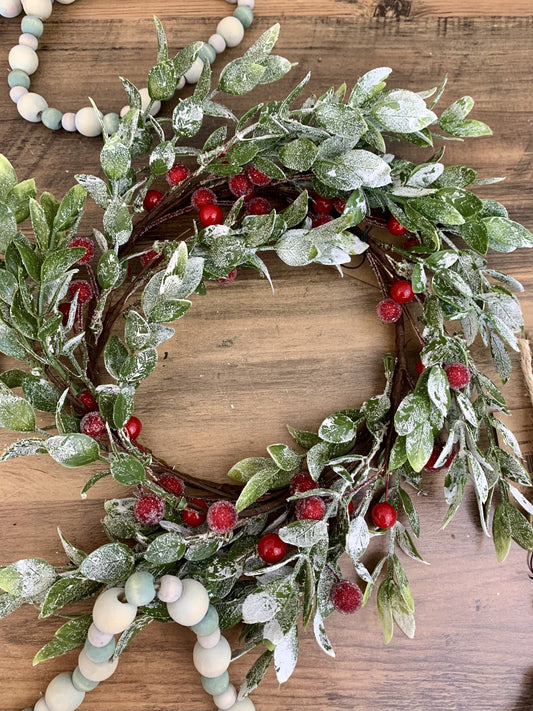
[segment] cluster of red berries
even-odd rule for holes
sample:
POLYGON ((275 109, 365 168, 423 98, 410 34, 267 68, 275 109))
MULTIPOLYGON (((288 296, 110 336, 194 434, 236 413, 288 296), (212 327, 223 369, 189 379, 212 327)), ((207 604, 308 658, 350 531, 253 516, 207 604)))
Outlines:
MULTIPOLYGON (((470 383, 471 375, 469 368, 461 362, 451 362, 444 366, 444 370, 446 374, 450 388, 455 390, 459 390, 465 387, 470 383)), ((426 369, 422 361, 419 359, 415 365, 416 373, 420 376, 426 369)))
MULTIPOLYGON (((76 279, 71 281, 68 287, 66 297, 66 301, 59 305, 58 309, 62 316, 62 326, 66 326, 69 318, 71 303, 77 294, 77 311, 76 315, 78 319, 81 314, 83 306, 89 303, 95 295, 93 288, 88 280, 80 279, 76 279)), ((67 246, 70 248, 85 248, 85 254, 80 257, 75 264, 89 268, 95 254, 95 244, 89 237, 77 236, 70 240, 67 246)))
POLYGON ((414 292, 411 283, 406 280, 400 280, 393 283, 390 289, 390 298, 386 298, 379 302, 376 308, 377 315, 382 322, 387 323, 396 323, 401 317, 403 312, 402 305, 410 302, 414 297, 414 292))
POLYGON ((343 213, 347 203, 339 197, 331 198, 326 198, 317 194, 316 194, 311 197, 312 202, 311 202, 314 213, 311 216, 312 227, 314 228, 327 223, 334 219, 330 213, 334 210, 339 214, 343 213))

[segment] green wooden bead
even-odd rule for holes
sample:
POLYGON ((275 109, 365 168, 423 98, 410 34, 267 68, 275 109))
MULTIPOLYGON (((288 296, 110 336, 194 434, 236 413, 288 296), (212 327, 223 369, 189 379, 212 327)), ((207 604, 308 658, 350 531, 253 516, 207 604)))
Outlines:
POLYGON ((103 123, 105 131, 108 135, 112 135, 117 132, 119 126, 120 118, 118 114, 113 112, 105 115, 103 119, 103 123))
POLYGON ((30 78, 28 74, 24 71, 20 69, 13 69, 8 75, 8 84, 10 88, 17 86, 21 86, 29 90, 30 84, 30 78))
POLYGON ((216 52, 214 48, 209 44, 204 44, 198 55, 205 63, 206 59, 211 65, 215 60, 216 56, 216 52))
POLYGON ((227 670, 223 672, 223 673, 216 677, 210 678, 201 675, 201 682, 204 689, 208 694, 215 695, 222 693, 229 685, 229 674, 227 670))
POLYGON ((96 647, 87 639, 84 646, 85 651, 90 660, 97 663, 109 660, 112 656, 115 650, 116 643, 114 636, 107 644, 101 647, 96 647))
POLYGON ((204 617, 195 625, 191 627, 191 630, 199 636, 206 636, 211 634, 218 628, 219 620, 219 616, 215 607, 210 604, 204 617))
POLYGON ((52 130, 58 130, 61 126, 62 116, 63 116, 62 112, 57 109, 53 108, 47 108, 42 112, 41 117, 42 123, 48 128, 52 130))
POLYGON ((98 686, 99 682, 94 682, 87 679, 81 672, 78 666, 77 666, 72 674, 72 680, 73 686, 77 689, 81 691, 90 691, 98 686))
POLYGON ((45 701, 47 706, 50 711, 75 711, 83 701, 85 696, 85 692, 78 690, 73 686, 71 673, 66 672, 58 675, 49 683, 45 693, 45 701))
POLYGON ((152 574, 147 571, 136 571, 128 578, 125 584, 125 595, 128 603, 138 606, 148 605, 153 600, 156 594, 154 586, 154 578, 152 574))
POLYGON ((43 34, 44 26, 42 20, 35 16, 29 15, 23 17, 21 24, 21 31, 24 33, 28 33, 33 35, 38 38, 43 34))
POLYGON ((243 5, 236 8, 233 13, 233 16, 239 20, 245 29, 249 28, 253 22, 254 17, 253 12, 248 6, 243 5))

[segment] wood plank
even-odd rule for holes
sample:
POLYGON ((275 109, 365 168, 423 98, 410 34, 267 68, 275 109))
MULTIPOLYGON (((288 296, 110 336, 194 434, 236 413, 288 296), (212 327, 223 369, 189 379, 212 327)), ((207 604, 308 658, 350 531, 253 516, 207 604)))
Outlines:
MULTIPOLYGON (((275 294, 245 269, 229 289, 213 285, 178 328, 176 338, 162 349, 168 355, 139 393, 136 410, 145 422, 144 442, 184 469, 222 482, 229 465, 243 456, 262 453, 269 442, 286 441, 285 422, 312 429, 332 410, 354 404, 374 393, 382 382, 379 359, 391 345, 391 332, 373 319, 376 291, 349 277, 341 280, 329 269, 313 266, 296 273, 272 260, 275 294)), ((432 566, 406 565, 417 605, 417 636, 412 642, 397 634, 389 647, 383 645, 373 601, 354 618, 330 617, 327 627, 338 656, 332 661, 319 651, 309 630, 302 633, 301 661, 292 679, 280 689, 271 673, 254 698, 262 711, 371 709, 381 711, 433 708, 437 711, 528 711, 532 708, 531 665, 531 583, 526 575, 525 554, 515 546, 504 565, 497 565, 490 540, 481 535, 471 494, 448 529, 438 531, 444 512, 441 475, 426 476, 427 496, 416 501, 424 524, 420 548, 432 566)), ((311 67, 313 75, 310 91, 319 91, 346 78, 350 81, 379 64, 394 67, 390 85, 418 89, 436 84, 447 71, 450 81, 445 102, 470 92, 477 100, 475 116, 493 125, 494 138, 447 145, 447 163, 469 162, 484 176, 506 174, 508 180, 491 188, 489 193, 509 205, 512 217, 533 228, 531 117, 533 113, 531 73, 520 68, 533 66, 531 7, 522 0, 472 2, 413 0, 409 20, 374 19, 377 2, 334 0, 257 0, 257 20, 247 35, 249 42, 281 15, 283 19, 279 52, 301 63, 278 89, 287 90, 311 67)), ((213 0, 187 4, 156 0, 147 8, 134 0, 96 1, 55 8, 42 42, 41 65, 35 89, 63 108, 79 107, 92 94, 105 111, 121 105, 118 72, 140 83, 154 56, 151 13, 167 18, 174 47, 210 35, 217 17, 233 9, 213 0)), ((42 458, 4 463, 0 481, 1 563, 37 554, 57 564, 63 560, 55 529, 58 523, 69 538, 87 550, 105 541, 99 524, 103 498, 122 495, 125 489, 105 480, 83 502, 78 497, 86 472, 66 471, 42 458)), ((204 711, 208 706, 191 663, 192 635, 175 627, 152 624, 124 654, 115 677, 91 693, 84 705, 94 711, 127 711, 159 708, 204 711)), ((96 172, 98 142, 71 135, 53 135, 43 127, 23 123, 4 92, 0 97, 0 144, 22 177, 35 174, 40 188, 60 193, 71 186, 75 171, 96 172)), ((6 711, 32 704, 54 673, 74 667, 76 654, 31 669, 31 658, 60 625, 56 619, 36 622, 37 612, 28 608, 0 624, 0 711, 6 711)), ((523 301, 527 326, 533 325, 533 275, 531 254, 517 253, 493 257, 492 262, 525 282, 523 301)), ((518 371, 505 391, 524 441, 532 440, 531 411, 518 371)), ((17 21, 0 23, 0 56, 5 57, 18 36, 17 21)), ((234 675, 239 682, 251 661, 247 656, 235 663, 234 675)), ((252 98, 230 100, 239 112, 252 98)), ((7 433, 0 433, 0 447, 13 439, 7 433)), ((480 363, 488 367, 488 357, 476 350, 480 363)), ((376 557, 381 541, 373 540, 372 555, 376 557)))

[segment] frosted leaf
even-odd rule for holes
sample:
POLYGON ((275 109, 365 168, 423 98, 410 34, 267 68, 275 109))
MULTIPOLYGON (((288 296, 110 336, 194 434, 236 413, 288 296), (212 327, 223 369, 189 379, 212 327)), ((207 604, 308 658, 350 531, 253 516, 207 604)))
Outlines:
POLYGON ((380 67, 369 71, 358 80, 351 93, 348 102, 349 106, 358 106, 371 98, 381 91, 385 86, 385 80, 391 74, 392 69, 388 67, 380 67))
POLYGON ((51 586, 58 576, 53 566, 41 559, 34 558, 32 559, 24 559, 0 569, 0 588, 6 591, 6 592, 19 598, 28 599, 36 598, 51 586))
POLYGON ((134 563, 134 556, 131 551, 125 544, 119 543, 109 543, 97 549, 88 555, 83 561, 79 568, 80 572, 88 578, 99 582, 112 583, 126 579, 133 569, 134 563))
POLYGON ((322 650, 331 657, 335 657, 335 653, 326 633, 323 619, 318 609, 314 617, 313 626, 315 637, 322 650))
POLYGON ((427 390, 429 397, 432 402, 444 416, 447 414, 450 401, 450 395, 448 379, 444 371, 441 366, 436 365, 431 368, 427 382, 427 390))
POLYGON ((306 520, 295 521, 280 529, 278 533, 280 537, 285 543, 299 547, 308 548, 314 545, 321 539, 328 536, 328 530, 326 521, 306 520))
POLYGON ((242 613, 242 618, 245 623, 252 624, 270 621, 280 610, 282 606, 282 602, 278 600, 272 595, 266 591, 262 591, 257 593, 253 593, 246 598, 243 604, 242 613))
POLYGON ((414 430, 417 425, 426 422, 429 417, 429 404, 427 399, 421 395, 409 394, 403 399, 398 407, 394 417, 395 427, 398 434, 405 435, 414 430))
POLYGON ((0 461, 6 461, 17 457, 31 455, 42 454, 46 454, 47 450, 43 439, 22 439, 7 447, 2 456, 0 461))
POLYGON ((430 163, 419 166, 412 171, 406 183, 407 186, 424 188, 433 183, 441 176, 444 170, 444 165, 440 163, 430 163))
POLYGON ((369 531, 365 519, 361 516, 356 516, 350 523, 349 529, 346 535, 346 551, 355 563, 365 551, 369 543, 370 539, 369 531))
POLYGON ((195 135, 200 130, 203 119, 203 110, 201 106, 194 97, 190 97, 180 101, 173 111, 172 120, 173 127, 176 134, 181 137, 190 137, 195 135))
POLYGON ((296 665, 299 651, 298 630, 296 626, 293 626, 277 645, 274 651, 274 662, 277 679, 280 684, 288 680, 292 674, 296 665))
POLYGON ((381 187, 391 182, 389 165, 379 156, 365 150, 351 150, 342 155, 330 160, 316 160, 313 169, 317 177, 328 186, 341 190, 352 190, 362 186, 373 187, 381 187))
POLYGON ((66 467, 73 468, 83 466, 91 463, 97 460, 99 456, 99 444, 93 439, 84 434, 74 433, 65 435, 51 437, 45 441, 48 452, 52 458, 60 464, 66 467))
POLYGON ((437 115, 427 108, 423 99, 415 93, 405 90, 398 89, 383 94, 383 101, 374 108, 372 113, 385 129, 398 133, 411 133, 419 131, 437 121, 437 115))

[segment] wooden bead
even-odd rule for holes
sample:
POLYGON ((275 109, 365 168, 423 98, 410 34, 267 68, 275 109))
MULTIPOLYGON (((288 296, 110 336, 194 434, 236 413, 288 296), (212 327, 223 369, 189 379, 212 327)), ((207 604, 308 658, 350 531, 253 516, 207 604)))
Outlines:
POLYGON ((10 90, 9 94, 12 101, 17 104, 21 97, 28 93, 28 91, 25 87, 21 86, 13 86, 10 90))
POLYGON ((255 5, 255 0, 238 0, 238 6, 247 6, 251 9, 253 10, 255 5))
POLYGON ((208 42, 213 48, 217 54, 223 53, 226 48, 226 42, 222 35, 216 33, 209 37, 208 42))
POLYGON ((22 3, 18 0, 0 0, 0 15, 7 18, 12 18, 18 16, 22 11, 22 3))
POLYGON ((52 4, 51 0, 22 0, 22 4, 26 15, 31 15, 37 17, 42 20, 48 19, 52 13, 52 4))
POLYGON ((246 697, 241 700, 236 702, 228 711, 255 711, 255 707, 252 701, 247 697, 246 697))
POLYGON ((36 703, 33 708, 33 711, 50 711, 50 710, 46 703, 45 698, 43 695, 36 703))
POLYGON ((31 15, 27 15, 22 18, 21 24, 21 31, 24 33, 28 33, 33 35, 38 38, 42 35, 44 30, 44 26, 42 20, 35 16, 31 15))
POLYGON ((198 635, 197 638, 198 643, 204 648, 208 649, 212 648, 217 645, 220 639, 221 635, 220 629, 218 628, 208 635, 198 635))
POLYGON ((71 4, 76 0, 56 0, 61 4, 71 4))
POLYGON ((48 105, 44 98, 38 94, 32 92, 28 92, 19 98, 17 105, 17 110, 22 117, 27 120, 34 123, 40 122, 41 118, 40 117, 41 113, 48 107, 48 105))
POLYGON ((26 74, 30 75, 34 73, 38 67, 39 62, 37 54, 32 48, 25 45, 16 45, 9 51, 8 60, 12 69, 18 69, 23 70, 26 74))
POLYGON ((35 51, 37 51, 39 42, 37 37, 31 33, 23 32, 19 37, 18 44, 31 47, 35 51))
POLYGON ((115 639, 113 636, 110 641, 105 646, 95 646, 87 639, 85 642, 84 649, 87 656, 93 662, 99 663, 107 661, 112 657, 116 646, 115 639))
POLYGON ((157 596, 162 602, 169 603, 176 602, 181 596, 183 587, 182 582, 178 577, 171 575, 164 575, 160 580, 157 596))
POLYGON ((27 73, 20 69, 13 69, 8 75, 8 83, 9 87, 22 86, 29 90, 30 84, 30 79, 27 73))
POLYGON ((224 18, 218 23, 216 32, 223 37, 228 47, 235 47, 241 42, 244 36, 244 28, 241 22, 236 18, 232 16, 229 16, 224 18))
POLYGON ((234 11, 233 16, 240 21, 245 29, 249 28, 253 22, 254 17, 253 13, 251 9, 248 5, 241 5, 234 11))
POLYGON ((110 112, 105 115, 103 119, 104 128, 107 134, 112 135, 117 132, 119 127, 120 119, 118 114, 114 112, 110 112))
POLYGON ((75 688, 72 682, 72 675, 69 671, 58 675, 49 683, 45 693, 45 697, 46 703, 50 711, 75 711, 83 701, 86 693, 75 688))
POLYGON ((195 580, 186 578, 182 582, 183 587, 181 597, 176 601, 171 603, 167 603, 167 608, 170 615, 177 623, 186 626, 191 626, 197 624, 204 616, 209 606, 209 598, 206 590, 202 584, 195 580))
POLYGON ((92 137, 98 136, 101 132, 101 126, 96 113, 93 107, 85 107, 77 111, 75 118, 75 122, 76 130, 81 134, 85 136, 92 137))
POLYGON ((184 75, 186 82, 190 84, 194 84, 197 83, 202 73, 203 67, 203 61, 198 57, 193 63, 189 69, 184 75))
POLYGON ((42 123, 48 128, 52 130, 57 130, 61 127, 62 117, 62 113, 57 109, 49 107, 42 112, 41 117, 42 123))
POLYGON ((231 649, 225 637, 221 637, 217 645, 210 649, 206 649, 197 642, 194 647, 193 654, 193 662, 196 669, 201 675, 209 678, 221 675, 228 667, 231 661, 231 649))
POLYGON ((78 658, 78 664, 81 674, 90 681, 103 681, 109 678, 115 671, 118 665, 118 657, 115 661, 109 660, 104 662, 98 663, 91 661, 84 650, 82 650, 78 658))
POLYGON ((137 607, 126 602, 122 602, 117 598, 124 593, 123 588, 113 587, 101 593, 94 604, 93 613, 93 619, 94 623, 101 631, 113 634, 117 634, 122 632, 134 621, 137 611, 137 607))
POLYGON ((140 570, 133 573, 127 580, 125 584, 125 595, 129 603, 138 606, 143 606, 149 604, 154 598, 156 594, 154 586, 154 578, 152 574, 147 571, 140 570))
POLYGON ((209 605, 208 609, 202 619, 197 624, 192 626, 191 628, 194 633, 200 636, 206 636, 211 634, 218 629, 219 617, 217 610, 213 605, 209 605))
POLYGON ((113 638, 113 634, 109 633, 105 633, 98 629, 96 625, 92 623, 89 628, 87 636, 88 641, 95 647, 103 647, 107 645, 113 638))
POLYGON ((182 90, 186 83, 185 77, 183 76, 181 76, 178 81, 176 88, 177 91, 182 90))
MULTIPOLYGON (((139 92, 141 96, 141 110, 145 111, 150 103, 151 99, 147 88, 140 88, 139 92)), ((161 108, 161 101, 157 100, 153 102, 153 103, 149 113, 153 116, 156 116, 159 112, 161 108)))
POLYGON ((67 131, 72 132, 76 132, 75 117, 75 113, 71 112, 66 112, 68 113, 63 114, 62 121, 62 127, 67 131))
POLYGON ((92 690, 98 686, 99 682, 94 682, 87 679, 81 672, 77 665, 72 674, 72 682, 75 688, 81 691, 88 691, 92 690))
POLYGON ((227 688, 221 693, 213 696, 213 701, 217 707, 221 711, 225 711, 230 708, 234 705, 237 699, 237 693, 233 684, 229 684, 227 688))
POLYGON ((203 689, 209 694, 214 695, 220 694, 228 687, 229 683, 229 675, 227 670, 220 675, 216 677, 208 678, 204 676, 201 676, 201 681, 203 689))

